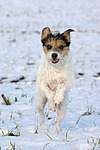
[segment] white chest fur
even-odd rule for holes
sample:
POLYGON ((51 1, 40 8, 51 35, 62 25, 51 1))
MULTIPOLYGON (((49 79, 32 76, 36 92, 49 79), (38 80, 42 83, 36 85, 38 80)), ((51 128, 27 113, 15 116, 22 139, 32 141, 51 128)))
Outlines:
POLYGON ((64 61, 64 66, 63 64, 61 68, 61 65, 60 68, 58 64, 58 66, 53 66, 47 62, 45 55, 43 54, 42 58, 38 72, 37 77, 37 83, 38 85, 44 82, 51 90, 55 91, 58 84, 61 84, 66 82, 70 80, 72 81, 73 79, 73 69, 72 65, 71 60, 70 58, 66 58, 68 59, 64 61))

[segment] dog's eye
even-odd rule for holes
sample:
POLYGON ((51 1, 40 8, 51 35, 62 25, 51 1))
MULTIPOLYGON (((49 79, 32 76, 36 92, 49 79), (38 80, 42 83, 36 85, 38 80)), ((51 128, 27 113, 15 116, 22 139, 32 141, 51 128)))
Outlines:
POLYGON ((47 49, 51 49, 52 48, 51 45, 47 45, 47 47, 46 45, 47 49))
POLYGON ((64 46, 62 45, 58 47, 61 48, 59 49, 63 50, 64 46))

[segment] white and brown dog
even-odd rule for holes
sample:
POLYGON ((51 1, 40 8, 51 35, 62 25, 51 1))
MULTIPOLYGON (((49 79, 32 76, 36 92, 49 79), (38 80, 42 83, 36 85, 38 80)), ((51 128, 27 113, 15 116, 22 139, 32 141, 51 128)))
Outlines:
POLYGON ((37 79, 36 98, 37 105, 37 109, 40 116, 40 125, 43 125, 44 123, 44 108, 46 103, 48 102, 50 111, 51 110, 55 112, 57 108, 57 120, 55 126, 56 131, 59 131, 60 129, 60 123, 63 118, 64 120, 65 114, 66 116, 68 97, 68 93, 73 86, 74 80, 73 68, 70 51, 69 49, 70 43, 70 32, 75 31, 71 29, 66 30, 63 34, 58 33, 52 34, 52 33, 49 27, 45 27, 42 32, 41 41, 43 45, 43 49, 44 53, 43 53, 39 69, 38 68, 37 79))

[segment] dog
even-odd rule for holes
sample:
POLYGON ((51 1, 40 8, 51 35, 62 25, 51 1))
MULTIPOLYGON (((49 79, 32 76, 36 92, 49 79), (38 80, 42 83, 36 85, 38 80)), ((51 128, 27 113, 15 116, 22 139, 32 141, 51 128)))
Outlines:
POLYGON ((55 129, 56 131, 60 131, 60 123, 64 118, 66 115, 68 100, 68 94, 71 88, 73 87, 74 83, 74 79, 73 66, 72 62, 71 55, 69 48, 71 42, 70 39, 70 32, 71 32, 75 31, 73 29, 69 29, 67 30, 63 33, 52 33, 49 27, 45 27, 42 31, 41 41, 43 46, 43 50, 44 52, 42 56, 39 68, 37 74, 37 78, 36 97, 36 101, 37 109, 39 114, 40 120, 40 125, 43 125, 44 123, 44 109, 47 102, 48 102, 49 109, 55 112, 57 109, 57 120, 55 124, 55 129))

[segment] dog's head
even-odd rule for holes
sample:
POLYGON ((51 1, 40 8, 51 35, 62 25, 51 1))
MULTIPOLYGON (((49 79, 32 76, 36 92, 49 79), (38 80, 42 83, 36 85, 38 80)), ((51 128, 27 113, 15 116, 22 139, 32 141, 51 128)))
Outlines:
POLYGON ((65 33, 59 34, 61 33, 53 34, 52 33, 49 27, 47 27, 43 29, 42 32, 41 41, 43 45, 43 49, 45 54, 46 54, 48 61, 49 62, 52 64, 59 64, 63 59, 66 55, 68 55, 69 48, 70 44, 70 32, 71 32, 75 31, 73 29, 69 29, 64 32, 65 33))

